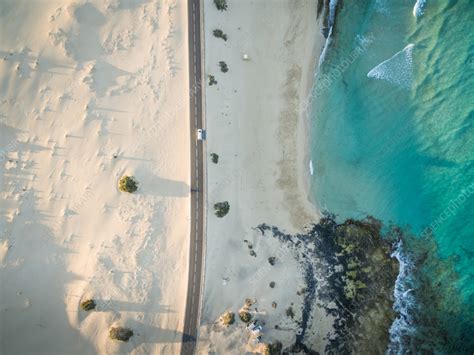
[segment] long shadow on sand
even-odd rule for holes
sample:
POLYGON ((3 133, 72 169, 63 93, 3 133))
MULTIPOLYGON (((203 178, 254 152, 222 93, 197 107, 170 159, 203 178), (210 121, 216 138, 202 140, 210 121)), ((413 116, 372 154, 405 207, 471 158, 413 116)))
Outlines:
POLYGON ((66 291, 64 286, 76 278, 66 270, 63 258, 68 251, 54 239, 54 234, 45 224, 48 216, 37 209, 39 191, 32 188, 24 189, 35 173, 34 166, 26 164, 25 153, 34 149, 34 145, 19 142, 18 138, 22 131, 0 124, 0 137, 2 142, 14 142, 0 148, 4 151, 0 163, 0 184, 4 194, 7 186, 9 193, 0 205, 0 225, 2 229, 0 243, 7 243, 8 248, 2 263, 2 269, 0 273, 0 297, 2 308, 0 312, 0 354, 94 354, 95 349, 80 333, 70 325, 65 303, 66 291), (16 156, 14 165, 9 161, 12 156, 16 156), (13 166, 7 170, 8 163, 13 166))
POLYGON ((179 343, 182 341, 183 333, 174 330, 155 327, 130 319, 126 320, 123 325, 124 326, 134 330, 134 335, 128 343, 121 343, 120 353, 130 353, 134 351, 137 351, 141 353, 146 353, 150 350, 146 348, 146 344, 168 344, 179 343), (140 351, 137 350, 141 347, 140 351))
POLYGON ((108 300, 96 299, 95 301, 97 305, 95 311, 100 312, 110 312, 108 311, 117 312, 146 312, 147 314, 154 313, 176 313, 168 306, 162 305, 158 305, 154 307, 148 306, 150 305, 131 302, 122 301, 114 300, 108 300))
MULTIPOLYGON (((140 187, 138 191, 139 194, 148 195, 155 195, 165 197, 185 197, 189 196, 190 190, 189 185, 185 182, 162 178, 155 176, 150 179, 145 179, 142 181, 140 181, 140 187)), ((137 179, 141 179, 138 176, 137 179)))
MULTIPOLYGON (((62 257, 67 250, 53 242, 53 232, 39 222, 43 219, 39 211, 35 211, 35 202, 22 205, 22 213, 11 222, 7 222, 11 235, 2 237, 8 239, 11 246, 4 261, 5 265, 0 276, 0 297, 3 309, 0 313, 0 323, 2 327, 0 342, 0 348, 4 354, 31 354, 36 353, 63 354, 72 353, 91 354, 95 353, 95 348, 75 329, 70 326, 64 301, 65 293, 65 285, 73 280, 74 276, 66 271, 62 257)), ((30 190, 27 200, 31 201, 35 199, 35 192, 30 190)), ((0 219, 5 220, 5 215, 1 214, 0 219)))

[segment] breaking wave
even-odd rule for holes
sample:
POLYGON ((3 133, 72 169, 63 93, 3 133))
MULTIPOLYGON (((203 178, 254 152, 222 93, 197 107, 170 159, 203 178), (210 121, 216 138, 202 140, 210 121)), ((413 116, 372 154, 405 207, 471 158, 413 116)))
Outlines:
POLYGON ((411 276, 414 275, 415 265, 413 261, 405 252, 401 239, 396 245, 391 257, 395 257, 399 262, 399 273, 395 285, 394 294, 395 300, 393 309, 397 312, 398 316, 393 323, 389 331, 390 337, 390 343, 386 354, 405 354, 403 340, 416 332, 416 329, 413 323, 412 314, 416 311, 417 307, 414 291, 416 286, 411 276))
POLYGON ((426 0, 417 0, 415 6, 414 4, 413 12, 413 16, 417 17, 421 17, 424 13, 424 9, 426 2, 426 0))
POLYGON ((387 81, 392 84, 406 88, 410 88, 413 80, 413 60, 412 55, 414 46, 413 44, 409 44, 402 50, 396 53, 395 55, 381 63, 368 72, 367 77, 387 81))

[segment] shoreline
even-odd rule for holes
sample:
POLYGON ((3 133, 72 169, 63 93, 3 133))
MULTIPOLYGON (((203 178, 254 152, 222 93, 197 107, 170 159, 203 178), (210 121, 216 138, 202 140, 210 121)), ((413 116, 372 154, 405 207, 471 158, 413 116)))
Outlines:
MULTIPOLYGON (((307 102, 314 102, 310 99, 313 95, 313 91, 319 66, 319 60, 326 41, 324 40, 315 44, 313 52, 312 61, 308 67, 307 73, 313 73, 312 79, 308 76, 306 89, 303 94, 304 99, 300 100, 300 105, 303 109, 301 110, 299 124, 298 136, 302 138, 303 142, 299 146, 299 154, 300 160, 298 166, 301 168, 298 174, 299 184, 302 188, 301 195, 306 197, 311 209, 313 209, 317 219, 313 222, 316 222, 320 220, 322 216, 321 211, 315 199, 311 194, 311 182, 312 176, 310 170, 310 161, 312 161, 311 148, 311 107, 307 107, 307 102)), ((316 21, 320 26, 320 18, 316 21)))
MULTIPOLYGON (((237 313, 248 300, 253 300, 250 309, 255 318, 266 319, 264 342, 281 341, 285 347, 295 342, 295 332, 282 329, 293 329, 302 313, 303 297, 300 291, 304 284, 304 279, 293 251, 283 249, 277 240, 261 239, 256 227, 263 223, 277 225, 288 232, 297 233, 319 220, 319 213, 308 197, 310 179, 308 165, 310 153, 308 129, 310 116, 302 112, 302 105, 310 95, 317 66, 324 39, 320 31, 321 21, 316 19, 316 4, 311 2, 266 4, 243 1, 235 5, 230 1, 227 11, 218 11, 212 1, 204 2, 204 18, 206 93, 207 152, 218 154, 218 164, 213 163, 208 155, 208 205, 206 266, 201 327, 199 334, 198 351, 255 351, 237 314, 235 327, 222 328, 218 318, 227 311, 237 313), (230 208, 228 215, 218 219, 214 214, 214 203, 228 201, 230 208), (212 35, 214 29, 221 29, 228 37, 227 42, 212 35), (218 62, 224 60, 230 70, 224 74, 219 70, 218 62), (208 75, 212 75, 218 83, 210 86, 208 75), (273 267, 266 260, 273 257, 277 260, 273 267), (286 315, 290 308, 295 314, 294 318, 286 315), (242 54, 247 54, 250 60, 242 60, 242 54)), ((315 346, 320 350, 325 348, 327 333, 332 331, 333 317, 316 308, 318 342, 315 346)))

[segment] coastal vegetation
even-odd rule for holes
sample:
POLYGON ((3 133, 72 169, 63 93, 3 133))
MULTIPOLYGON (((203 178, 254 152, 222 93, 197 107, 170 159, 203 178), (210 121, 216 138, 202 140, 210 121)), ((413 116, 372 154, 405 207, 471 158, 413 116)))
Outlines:
POLYGON ((263 355, 280 355, 282 351, 282 343, 278 341, 275 341, 271 344, 265 344, 263 348, 263 355))
POLYGON ((227 41, 228 37, 227 38, 227 34, 226 34, 220 29, 215 29, 214 31, 213 29, 213 34, 216 38, 220 38, 224 40, 225 41, 227 41))
POLYGON ((119 181, 118 186, 120 191, 125 192, 131 193, 136 192, 138 188, 138 184, 134 178, 130 176, 129 176, 124 175, 119 181))
POLYGON ((217 80, 216 80, 214 75, 208 75, 209 81, 209 86, 212 86, 217 84, 218 83, 217 80))
POLYGON ((217 164, 219 159, 219 158, 218 154, 214 153, 211 153, 210 155, 211 157, 211 161, 215 164, 217 164))
POLYGON ((227 200, 223 202, 215 203, 214 206, 214 211, 216 216, 220 218, 221 218, 228 214, 228 213, 230 209, 230 206, 227 200))
POLYGON ((225 312, 221 317, 221 321, 223 325, 227 326, 232 325, 235 321, 235 314, 232 312, 225 312))
POLYGON ((243 310, 239 312, 239 318, 240 318, 242 322, 247 323, 251 322, 252 316, 247 310, 243 310))
POLYGON ((225 61, 220 61, 219 64, 221 71, 221 72, 225 73, 228 72, 229 69, 228 68, 227 63, 226 65, 225 61))
POLYGON ((109 331, 109 336, 111 339, 126 342, 134 335, 133 331, 131 329, 122 327, 112 327, 109 331))
POLYGON ((86 300, 82 302, 81 302, 80 306, 82 310, 86 311, 90 311, 95 309, 96 305, 95 301, 91 299, 87 300, 86 300))
POLYGON ((217 9, 221 11, 223 11, 227 10, 228 5, 226 0, 214 0, 214 3, 217 9))

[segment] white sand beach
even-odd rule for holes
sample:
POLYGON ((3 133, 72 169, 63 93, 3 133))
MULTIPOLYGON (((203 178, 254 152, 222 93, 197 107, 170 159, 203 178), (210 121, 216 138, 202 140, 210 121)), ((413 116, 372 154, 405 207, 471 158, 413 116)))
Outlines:
POLYGON ((164 354, 179 353, 186 294, 189 238, 189 141, 187 14, 186 0, 153 1, 143 0, 47 1, 5 0, 0 3, 0 231, 0 353, 5 355, 32 354, 114 354, 119 353, 164 354), (108 339, 110 326, 126 326, 135 332, 127 344, 108 339), (118 192, 117 181, 124 174, 133 175, 139 183, 139 190, 134 194, 118 192), (95 311, 85 312, 79 309, 80 302, 90 297, 98 303, 95 311))
MULTIPOLYGON (((293 343, 298 325, 285 313, 290 307, 294 310, 295 319, 300 318, 302 297, 296 293, 304 286, 301 273, 291 252, 281 247, 277 240, 262 237, 255 227, 261 223, 277 226, 288 233, 301 232, 309 223, 318 221, 319 213, 308 199, 308 159, 307 155, 308 123, 303 107, 312 85, 312 80, 324 39, 320 32, 320 25, 316 20, 317 2, 313 1, 229 1, 227 11, 218 11, 212 1, 205 1, 204 14, 206 74, 215 76, 218 84, 206 87, 206 103, 208 170, 208 219, 205 288, 199 344, 200 353, 242 353, 260 349, 251 345, 248 333, 237 314, 247 299, 257 300, 252 307, 252 316, 265 323, 262 341, 268 344, 278 339, 285 347, 293 343), (218 219, 213 213, 214 202, 229 201, 230 210, 227 216, 218 219), (218 318, 227 310, 236 313, 236 324, 226 328, 219 323, 218 318), (220 28, 228 37, 227 41, 214 37, 211 32, 220 28), (223 74, 219 67, 219 61, 226 61, 229 71, 223 74), (212 152, 220 156, 216 165, 208 158, 212 152), (272 256, 276 257, 276 264, 272 267, 266 259, 272 256), (244 54, 248 55, 248 60, 241 59, 244 54), (273 280, 275 288, 268 287, 273 280)), ((320 343, 315 348, 324 350, 325 338, 331 330, 331 321, 322 309, 314 309, 313 333, 320 343)))

